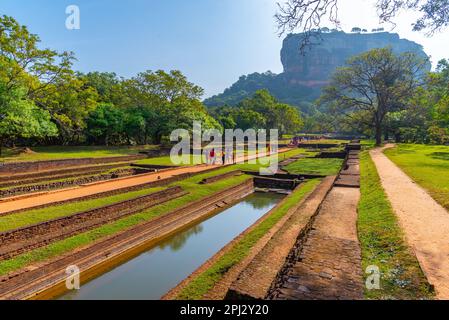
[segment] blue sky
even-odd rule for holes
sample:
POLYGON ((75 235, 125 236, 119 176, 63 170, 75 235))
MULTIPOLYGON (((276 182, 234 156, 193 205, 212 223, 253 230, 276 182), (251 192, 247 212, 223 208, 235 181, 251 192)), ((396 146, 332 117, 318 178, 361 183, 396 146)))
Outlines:
MULTIPOLYGON (((283 41, 277 35, 273 16, 276 10, 276 0, 69 0, 0 0, 0 14, 11 15, 21 23, 28 26, 30 31, 39 35, 43 46, 59 50, 74 51, 78 61, 74 67, 81 71, 112 71, 121 76, 130 77, 142 71, 162 69, 167 70, 178 69, 188 76, 189 80, 205 88, 207 96, 221 92, 244 74, 270 70, 277 73, 282 71, 279 52, 283 41), (72 4, 78 5, 81 11, 81 30, 70 30, 65 29, 66 7, 72 4)), ((356 25, 370 29, 378 26, 376 17, 369 0, 343 0, 341 11, 344 31, 356 25)), ((400 18, 400 26, 394 30, 402 36, 423 44, 428 54, 432 55, 434 62, 449 55, 446 47, 449 42, 447 31, 432 38, 426 38, 422 34, 412 33, 409 27, 413 17, 407 15, 400 18)))

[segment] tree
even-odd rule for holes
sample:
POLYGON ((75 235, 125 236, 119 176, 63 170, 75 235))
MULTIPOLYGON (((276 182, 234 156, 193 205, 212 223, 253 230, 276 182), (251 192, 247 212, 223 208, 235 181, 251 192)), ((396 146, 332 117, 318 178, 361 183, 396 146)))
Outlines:
POLYGON ((385 119, 388 113, 399 111, 407 108, 408 98, 412 96, 424 76, 427 62, 412 53, 406 53, 396 56, 389 47, 383 49, 375 49, 354 57, 348 61, 347 66, 341 68, 336 71, 331 80, 331 84, 325 89, 319 103, 328 105, 333 112, 353 118, 363 111, 364 116, 359 119, 374 130, 377 145, 381 145, 385 119))
POLYGON ((362 29, 358 27, 353 27, 351 31, 353 33, 358 33, 362 32, 362 29))
POLYGON ((57 82, 60 78, 72 73, 71 67, 74 59, 73 53, 69 52, 58 53, 49 49, 41 49, 37 47, 40 41, 38 36, 30 33, 26 27, 19 24, 13 17, 5 16, 0 16, 0 62, 4 66, 0 71, 0 77, 6 78, 6 90, 9 91, 19 87, 26 90, 26 94, 28 98, 32 98, 43 90, 48 86, 57 82))
POLYGON ((107 146, 113 141, 113 139, 119 140, 120 136, 123 132, 124 122, 124 114, 121 109, 118 108, 111 104, 100 104, 95 110, 91 112, 87 120, 87 131, 90 136, 97 140, 99 140, 107 146))
POLYGON ((50 121, 50 114, 46 111, 39 108, 30 100, 26 98, 25 89, 17 88, 13 90, 8 90, 6 84, 0 84, 0 156, 2 153, 2 148, 7 140, 14 142, 16 138, 42 138, 52 136, 56 136, 58 133, 57 127, 50 121))
MULTIPOLYGON (((321 26, 322 22, 328 20, 338 28, 340 27, 339 14, 338 16, 340 0, 284 0, 284 3, 278 5, 278 11, 275 16, 279 31, 281 35, 287 32, 292 32, 299 28, 305 34, 301 49, 312 43, 311 39, 315 37, 321 26)), ((429 35, 441 30, 449 25, 449 0, 376 0, 377 12, 381 23, 394 23, 394 21, 401 11, 408 10, 421 14, 413 25, 413 31, 420 31, 426 30, 429 35)), ((379 29, 376 31, 384 31, 379 29)))

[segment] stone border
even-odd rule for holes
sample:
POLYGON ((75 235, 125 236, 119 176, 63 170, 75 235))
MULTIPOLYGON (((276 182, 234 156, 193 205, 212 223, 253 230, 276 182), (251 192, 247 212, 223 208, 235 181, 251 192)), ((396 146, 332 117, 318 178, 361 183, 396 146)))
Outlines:
POLYGON ((109 165, 99 165, 66 169, 53 171, 47 171, 39 173, 28 174, 7 176, 0 177, 0 187, 6 187, 10 185, 16 185, 20 183, 24 184, 25 183, 29 184, 37 182, 51 180, 61 178, 67 178, 74 177, 78 176, 82 174, 91 174, 104 172, 112 169, 131 166, 131 163, 127 162, 122 163, 118 163, 109 165))
POLYGON ((223 174, 208 178, 204 179, 201 182, 200 180, 200 184, 209 184, 214 183, 219 181, 224 180, 228 178, 240 175, 241 175, 244 173, 240 170, 236 170, 234 171, 228 172, 223 174))
POLYGON ((32 225, 0 233, 0 241, 2 245, 0 248, 0 261, 12 258, 16 256, 43 246, 90 230, 100 226, 143 211, 155 206, 181 197, 187 194, 180 186, 142 196, 78 213, 49 220, 32 225))
POLYGON ((106 197, 113 196, 119 194, 132 192, 150 188, 165 186, 175 182, 190 178, 198 175, 210 173, 211 172, 222 168, 213 168, 204 171, 192 173, 188 173, 177 175, 172 177, 151 182, 123 188, 113 190, 94 194, 77 198, 56 202, 46 204, 28 208, 11 211, 4 213, 0 212, 0 217, 3 216, 40 209, 71 203, 96 199, 106 197))
MULTIPOLYGON (((301 201, 299 201, 296 205, 292 206, 284 216, 252 247, 248 255, 241 261, 232 267, 226 273, 204 297, 205 299, 212 300, 223 300, 227 292, 229 286, 238 275, 252 260, 255 256, 265 245, 277 231, 289 218, 293 213, 307 198, 313 191, 312 189, 301 201)), ((241 241, 244 237, 255 229, 266 220, 290 199, 294 193, 287 196, 273 208, 230 242, 189 276, 163 296, 161 300, 174 300, 184 288, 188 286, 190 282, 194 280, 204 272, 211 267, 223 256, 241 241)))
POLYGON ((112 172, 89 175, 77 177, 76 176, 71 179, 54 182, 47 182, 21 186, 12 187, 0 190, 0 199, 8 198, 23 195, 31 195, 35 193, 56 190, 103 181, 109 181, 120 178, 131 177, 136 175, 149 173, 151 172, 141 172, 145 169, 118 169, 112 172))
POLYGON ((240 273, 237 278, 231 285, 224 299, 231 300, 265 299, 270 292, 271 288, 287 261, 291 251, 301 239, 305 239, 308 232, 311 228, 315 217, 319 210, 323 201, 332 188, 336 177, 327 177, 300 205, 271 238, 240 273))
POLYGON ((0 299, 31 299, 53 297, 64 292, 66 275, 65 268, 70 265, 77 265, 81 271, 81 277, 84 282, 100 274, 154 246, 158 242, 204 220, 224 208, 233 204, 249 194, 254 190, 253 180, 249 179, 239 185, 229 188, 207 197, 186 205, 164 215, 160 216, 76 250, 35 266, 22 269, 0 279, 0 299))
POLYGON ((28 173, 32 172, 37 173, 42 171, 55 170, 53 169, 72 167, 82 166, 96 164, 103 164, 115 162, 122 162, 133 161, 148 158, 144 155, 130 155, 128 156, 105 157, 99 158, 78 158, 55 160, 36 161, 26 162, 9 162, 0 164, 0 176, 28 173))

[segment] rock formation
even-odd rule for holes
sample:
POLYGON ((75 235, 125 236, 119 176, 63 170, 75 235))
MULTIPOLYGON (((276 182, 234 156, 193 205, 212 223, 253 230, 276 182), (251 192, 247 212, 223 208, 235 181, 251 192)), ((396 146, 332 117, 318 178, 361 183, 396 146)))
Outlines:
MULTIPOLYGON (((242 77, 222 94, 206 99, 205 104, 209 106, 235 105, 243 99, 253 94, 256 90, 267 89, 282 102, 303 107, 312 102, 319 96, 323 86, 327 85, 332 74, 337 68, 344 65, 349 58, 375 48, 391 47, 395 53, 414 52, 424 58, 428 58, 421 45, 406 39, 401 39, 398 34, 385 32, 375 33, 347 33, 340 31, 321 33, 321 40, 314 40, 319 44, 315 44, 301 52, 300 47, 303 34, 290 34, 284 39, 281 54, 281 60, 285 71, 278 75, 270 72, 262 73, 256 73, 242 77)), ((429 72, 431 67, 430 62, 428 66, 429 72)))

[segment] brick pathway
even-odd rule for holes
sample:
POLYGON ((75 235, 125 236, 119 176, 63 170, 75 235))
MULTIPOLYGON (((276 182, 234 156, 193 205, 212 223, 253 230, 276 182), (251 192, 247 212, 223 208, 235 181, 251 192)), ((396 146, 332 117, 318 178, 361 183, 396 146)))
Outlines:
POLYGON ((292 254, 291 260, 284 271, 284 275, 277 280, 278 285, 269 297, 280 300, 354 300, 363 299, 363 277, 361 263, 361 252, 360 245, 357 235, 357 206, 360 198, 359 165, 358 152, 352 152, 348 162, 348 167, 343 170, 334 187, 324 201, 305 243, 300 250, 299 256, 292 254))
POLYGON ((334 187, 324 202, 306 242, 303 247, 299 257, 292 261, 285 277, 281 280, 283 284, 272 294, 272 298, 282 300, 348 300, 363 299, 363 276, 361 266, 361 251, 357 235, 356 223, 357 219, 357 207, 361 191, 357 188, 334 187))

